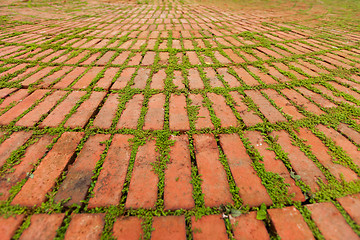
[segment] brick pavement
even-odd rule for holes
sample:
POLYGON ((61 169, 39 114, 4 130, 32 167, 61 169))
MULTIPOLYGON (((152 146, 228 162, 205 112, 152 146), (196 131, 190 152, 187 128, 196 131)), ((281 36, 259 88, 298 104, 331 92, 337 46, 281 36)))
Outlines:
POLYGON ((0 239, 278 239, 359 239, 360 231, 360 126, 360 63, 359 34, 336 29, 313 29, 294 24, 285 24, 275 20, 288 12, 246 11, 229 12, 206 6, 174 1, 165 1, 146 4, 126 3, 104 4, 72 2, 65 4, 67 11, 60 10, 54 5, 33 5, 30 11, 25 2, 1 1, 1 9, 9 8, 13 13, 3 10, 0 35, 0 239))

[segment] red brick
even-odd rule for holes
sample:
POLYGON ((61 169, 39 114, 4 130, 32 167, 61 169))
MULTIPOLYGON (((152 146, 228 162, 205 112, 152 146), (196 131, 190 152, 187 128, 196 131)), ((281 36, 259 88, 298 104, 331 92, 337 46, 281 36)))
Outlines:
POLYGON ((82 76, 72 87, 72 89, 80 89, 87 88, 97 76, 103 69, 102 67, 93 67, 82 76))
POLYGON ((221 127, 224 127, 237 126, 238 124, 237 120, 233 113, 231 109, 226 103, 225 99, 223 96, 212 93, 208 93, 207 95, 209 99, 213 102, 213 106, 212 106, 216 115, 221 121, 221 127))
POLYGON ((145 117, 145 123, 143 129, 146 130, 159 130, 163 129, 164 121, 164 113, 165 95, 160 93, 160 94, 153 95, 149 100, 147 113, 145 117))
POLYGON ((315 239, 311 231, 307 225, 299 211, 293 206, 280 209, 268 209, 268 213, 277 233, 281 239, 298 240, 311 239, 315 239))
POLYGON ((247 95, 252 99, 254 103, 258 105, 260 112, 270 121, 268 122, 275 123, 281 121, 286 121, 286 118, 273 106, 271 104, 260 92, 253 90, 246 90, 245 93, 247 95))
POLYGON ((149 209, 154 208, 157 198, 157 191, 158 177, 153 170, 153 165, 156 161, 159 155, 156 149, 155 140, 151 140, 139 147, 135 160, 134 167, 131 178, 128 195, 125 203, 126 208, 144 208, 149 209), (143 187, 146 186, 146 188, 143 187))
POLYGON ((2 125, 6 125, 13 121, 25 111, 33 105, 35 101, 40 100, 45 94, 49 92, 49 90, 37 90, 34 92, 8 111, 2 115, 1 114, 0 120, 0 124, 2 125))
POLYGON ((230 192, 229 186, 226 173, 219 159, 219 152, 217 144, 215 138, 209 134, 203 135, 194 135, 194 144, 197 164, 199 173, 202 179, 202 191, 204 195, 205 206, 209 207, 213 207, 218 206, 222 204, 227 204, 232 203, 232 196, 230 192))
POLYGON ((108 97, 98 114, 95 119, 92 126, 96 127, 108 129, 111 127, 113 118, 115 117, 119 102, 118 97, 119 99, 119 95, 111 93, 108 97))
POLYGON ((64 76, 68 72, 73 68, 65 65, 61 70, 57 71, 50 75, 43 78, 40 82, 39 86, 46 88, 48 87, 55 82, 60 78, 64 76))
POLYGON ((86 55, 90 53, 88 52, 90 51, 87 50, 83 51, 76 56, 70 59, 65 63, 68 64, 76 64, 80 62, 80 60, 81 60, 86 56, 88 56, 86 55))
POLYGON ((73 164, 69 165, 69 169, 65 179, 60 186, 54 198, 55 202, 59 202, 66 199, 70 198, 70 200, 65 203, 64 206, 71 206, 72 204, 76 204, 81 205, 81 201, 85 199, 88 190, 90 186, 91 180, 96 164, 100 159, 101 155, 105 149, 105 144, 100 143, 109 139, 109 135, 96 134, 98 135, 90 136, 84 145, 73 164))
POLYGON ((348 126, 342 123, 340 123, 338 127, 338 130, 349 138, 357 144, 360 145, 360 133, 353 129, 348 127, 348 126))
POLYGON ((253 78, 246 70, 241 67, 234 67, 234 70, 239 77, 239 78, 243 80, 246 85, 253 86, 260 85, 258 81, 253 78))
POLYGON ((243 97, 237 92, 233 91, 231 92, 229 92, 235 103, 233 104, 235 105, 234 107, 244 122, 246 126, 252 126, 263 122, 261 118, 253 111, 249 111, 248 108, 242 101, 243 97))
POLYGON ((259 132, 253 131, 247 131, 243 137, 248 138, 254 148, 258 150, 263 159, 262 163, 263 163, 266 171, 273 172, 278 174, 284 179, 284 183, 288 184, 288 194, 294 194, 293 201, 304 201, 305 199, 302 193, 300 187, 296 186, 295 181, 291 178, 289 173, 287 169, 282 161, 278 159, 273 151, 269 150, 270 146, 264 141, 264 137, 259 132))
POLYGON ((52 109, 61 98, 65 96, 66 92, 62 91, 55 91, 54 93, 47 97, 37 106, 18 121, 15 125, 18 126, 22 126, 31 127, 35 125, 41 118, 41 117, 52 109))
POLYGON ((112 64, 116 65, 120 65, 124 64, 124 63, 128 57, 129 57, 130 53, 129 51, 123 51, 125 52, 121 52, 112 62, 112 64))
POLYGON ((334 141, 336 145, 340 146, 351 158, 356 165, 360 166, 360 157, 358 148, 353 144, 346 138, 332 128, 328 128, 323 125, 318 125, 317 128, 333 141, 334 141))
POLYGON ((272 89, 266 89, 261 91, 266 94, 270 99, 274 101, 277 106, 280 107, 283 112, 293 117, 292 119, 294 120, 298 120, 303 118, 304 116, 300 113, 298 111, 288 100, 279 94, 279 93, 272 89))
POLYGON ((306 155, 296 146, 292 145, 290 137, 288 133, 283 130, 280 131, 274 132, 270 134, 273 137, 279 136, 278 137, 277 143, 281 146, 282 150, 288 154, 289 161, 296 173, 300 176, 302 181, 306 184, 309 185, 310 189, 314 192, 319 189, 317 182, 319 178, 325 183, 327 183, 325 177, 322 172, 318 169, 313 161, 306 157, 306 155))
POLYGON ((326 239, 360 239, 359 237, 352 229, 347 223, 341 214, 333 204, 329 202, 322 203, 318 203, 306 206, 311 212, 311 217, 314 221, 317 226, 324 237, 326 239))
POLYGON ((189 69, 189 74, 188 78, 189 82, 189 87, 191 90, 196 89, 202 89, 204 88, 204 84, 197 69, 189 69))
POLYGON ((17 216, 7 218, 1 217, 0 218, 0 235, 2 240, 10 240, 22 223, 24 218, 24 215, 15 215, 17 216))
POLYGON ((72 128, 79 127, 84 128, 87 123, 92 115, 99 105, 101 101, 102 101, 106 94, 105 92, 93 92, 89 98, 83 102, 73 115, 70 117, 64 125, 64 127, 68 127, 72 128))
POLYGON ((123 128, 127 128, 136 129, 137 127, 137 122, 140 116, 141 112, 142 104, 143 104, 144 96, 141 94, 135 94, 132 99, 127 102, 124 111, 123 111, 116 128, 118 129, 123 128))
POLYGON ((184 89, 185 87, 185 85, 183 83, 184 77, 183 79, 181 71, 176 71, 175 69, 174 74, 173 82, 174 84, 178 89, 184 89))
POLYGON ((155 52, 147 51, 149 52, 145 52, 147 53, 145 54, 141 64, 143 66, 148 66, 153 64, 154 62, 155 57, 156 53, 155 52))
POLYGON ((190 130, 189 122, 186 109, 187 105, 186 104, 186 99, 184 95, 178 95, 172 94, 170 98, 169 109, 169 120, 170 130, 175 131, 185 131, 190 130))
MULTIPOLYGON (((10 195, 10 190, 15 184, 21 180, 26 178, 28 173, 33 169, 34 164, 36 164, 39 159, 47 152, 46 146, 50 144, 54 137, 49 135, 45 135, 39 139, 36 143, 28 147, 23 158, 19 159, 21 162, 13 167, 14 171, 13 172, 5 173, 0 180, 0 201, 7 200, 10 195)), ((2 144, 0 148, 0 153, 2 150, 2 146, 7 147, 11 153, 12 148, 4 144, 9 144, 9 139, 2 144)), ((11 143, 16 147, 19 142, 11 143)), ((11 137, 13 137, 14 133, 11 137)))
POLYGON ((75 214, 73 215, 70 223, 65 235, 64 239, 67 240, 79 240, 83 239, 90 240, 100 240, 101 236, 105 223, 104 218, 104 214, 100 213, 96 213, 98 214, 75 214))
POLYGON ((200 61, 196 53, 197 52, 192 51, 188 51, 187 50, 186 55, 188 58, 191 65, 199 65, 200 63, 200 61))
POLYGON ((117 218, 114 224, 113 231, 113 235, 116 239, 121 240, 137 240, 143 237, 143 232, 141 224, 142 221, 139 218, 135 217, 119 217, 121 218, 117 218))
POLYGON ((150 75, 151 70, 149 69, 144 68, 140 68, 137 73, 137 74, 134 79, 134 85, 130 86, 133 88, 145 89, 147 82, 148 79, 150 75))
POLYGON ((222 215, 211 215, 207 216, 204 216, 200 219, 196 220, 194 216, 192 218, 191 216, 192 227, 193 239, 196 240, 222 240, 229 239, 226 230, 224 221, 221 216, 222 215))
POLYGON ((300 94, 294 90, 292 89, 283 89, 282 92, 285 96, 294 102, 298 105, 302 107, 306 110, 318 115, 320 115, 324 113, 321 109, 311 102, 305 98, 300 94))
POLYGON ((168 52, 159 52, 159 56, 160 60, 159 59, 158 64, 164 65, 168 65, 168 63, 169 57, 170 57, 168 52))
POLYGON ((189 151, 189 142, 186 135, 182 135, 180 136, 172 136, 171 139, 175 141, 174 145, 170 149, 170 160, 165 171, 164 203, 165 208, 166 210, 187 209, 191 209, 195 207, 193 198, 192 197, 191 172, 191 163, 189 151))
POLYGON ((64 120, 66 116, 70 111, 76 104, 80 99, 82 97, 86 94, 86 92, 74 91, 67 96, 65 100, 60 103, 44 120, 44 121, 38 126, 42 128, 47 126, 50 127, 56 127, 64 120))
POLYGON ((259 69, 249 65, 249 66, 246 67, 254 74, 259 77, 260 80, 265 84, 277 84, 278 82, 271 77, 272 76, 266 74, 266 73, 261 72, 259 69))
POLYGON ((57 233, 57 230, 61 225, 65 215, 64 213, 60 213, 58 214, 36 214, 32 216, 30 222, 30 226, 26 229, 24 231, 20 237, 19 239, 22 240, 44 239, 54 239, 57 233))
POLYGON ((29 206, 39 205, 46 200, 46 194, 51 190, 54 185, 56 180, 62 173, 69 161, 73 155, 76 148, 84 134, 82 133, 75 133, 65 132, 60 138, 50 151, 41 162, 37 169, 35 170, 33 178, 29 178, 18 194, 17 194, 11 204, 18 204, 31 207, 29 206))
POLYGON ((119 204, 122 194, 123 184, 124 184, 129 162, 131 151, 131 147, 128 140, 133 137, 130 135, 120 135, 116 134, 113 139, 107 155, 102 166, 102 169, 96 183, 94 190, 94 195, 89 201, 88 207, 90 208, 106 206, 115 205, 119 204))
POLYGON ((52 87, 57 88, 61 88, 59 89, 66 88, 68 86, 81 75, 85 72, 86 68, 82 67, 78 67, 74 69, 63 78, 57 83, 52 87))
POLYGON ((134 68, 125 68, 121 73, 119 77, 114 83, 111 88, 111 89, 116 90, 124 88, 128 83, 131 79, 132 75, 134 74, 136 69, 134 68))
POLYGON ((136 53, 135 55, 131 57, 128 63, 128 65, 132 65, 136 66, 139 65, 143 57, 141 54, 142 53, 136 53))
POLYGON ((360 100, 360 94, 354 91, 353 91, 350 89, 339 84, 338 83, 329 81, 328 83, 331 85, 337 90, 341 92, 343 92, 353 97, 358 100, 359 98, 360 100))
POLYGON ((305 144, 311 146, 312 152, 314 154, 321 164, 325 166, 334 176, 340 180, 340 174, 344 174, 343 175, 346 181, 353 181, 358 179, 357 174, 348 168, 345 167, 339 164, 337 164, 333 163, 332 156, 328 154, 329 150, 321 140, 314 135, 311 131, 304 128, 300 128, 298 133, 299 137, 306 140, 305 144))
POLYGON ((17 102, 21 102, 22 100, 23 99, 29 95, 28 90, 26 89, 19 89, 19 90, 13 93, 4 99, 4 100, 0 105, 0 109, 6 108, 7 107, 17 102))
POLYGON ((182 239, 186 240, 186 231, 185 220, 184 216, 164 216, 160 217, 156 217, 154 218, 152 228, 155 229, 152 233, 151 235, 151 239, 158 240, 176 239, 180 240, 182 239))
POLYGON ((217 78, 215 70, 212 68, 204 68, 204 72, 205 72, 207 78, 208 78, 210 85, 212 88, 219 87, 224 87, 221 81, 217 78))
POLYGON ((360 195, 359 193, 357 194, 351 195, 337 199, 338 201, 345 210, 350 216, 353 221, 355 221, 359 226, 360 224, 360 195))
POLYGON ((252 161, 249 156, 248 156, 239 136, 235 134, 220 134, 220 143, 226 157, 233 177, 236 184, 239 189, 239 193, 245 204, 249 204, 250 207, 258 206, 264 203, 271 206, 272 202, 267 192, 265 187, 262 185, 261 180, 257 175, 255 171, 252 166, 252 161))
POLYGON ((213 52, 215 59, 216 57, 216 60, 220 62, 222 64, 229 64, 231 63, 230 60, 225 57, 221 54, 220 53, 219 51, 215 51, 213 52))
POLYGON ((304 87, 297 87, 296 89, 306 96, 306 97, 310 98, 315 102, 323 107, 327 108, 336 107, 338 106, 323 97, 319 94, 313 92, 309 90, 304 87))
POLYGON ((318 89, 324 94, 325 94, 333 99, 338 102, 341 102, 349 104, 354 106, 357 105, 352 102, 345 100, 344 97, 340 96, 338 96, 334 95, 334 92, 324 86, 317 84, 316 84, 312 86, 318 89))
POLYGON ((220 75, 222 75, 224 81, 227 82, 230 88, 239 87, 241 86, 238 80, 232 75, 228 73, 227 68, 218 68, 217 71, 220 75))
POLYGON ((101 53, 99 52, 93 54, 92 55, 82 62, 79 64, 84 65, 89 65, 93 63, 100 57, 101 53))
POLYGON ((104 89, 107 90, 109 89, 116 74, 117 74, 118 70, 117 68, 110 67, 109 69, 108 67, 104 73, 104 76, 96 83, 95 87, 99 87, 104 89))
POLYGON ((198 118, 196 119, 195 126, 196 129, 209 128, 214 128, 213 124, 212 124, 209 112, 207 108, 203 106, 203 97, 199 94, 191 94, 190 93, 189 98, 192 102, 191 106, 192 105, 197 106, 199 107, 198 118))
POLYGON ((151 83, 150 88, 153 89, 163 90, 164 88, 164 83, 167 75, 164 69, 162 69, 160 70, 152 76, 152 80, 151 83))
POLYGON ((286 82, 291 81, 291 79, 281 73, 275 68, 266 64, 264 64, 264 65, 269 72, 269 74, 277 79, 281 82, 286 82))
POLYGON ((103 66, 109 63, 109 62, 116 52, 114 51, 109 51, 105 53, 96 63, 97 65, 101 65, 103 66))
POLYGON ((248 214, 239 216, 235 218, 231 221, 235 240, 263 240, 270 239, 269 235, 266 229, 264 222, 261 221, 256 219, 256 212, 249 212, 248 214))

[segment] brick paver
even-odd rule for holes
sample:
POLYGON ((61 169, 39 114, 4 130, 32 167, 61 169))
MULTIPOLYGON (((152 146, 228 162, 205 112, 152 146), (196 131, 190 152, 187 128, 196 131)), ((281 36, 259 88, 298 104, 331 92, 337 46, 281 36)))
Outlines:
POLYGON ((62 1, 55 4, 0 0, 1 11, 0 44, 0 239, 15 239, 161 239, 355 239, 359 237, 360 119, 360 53, 359 46, 360 36, 349 17, 349 23, 340 25, 335 19, 342 11, 316 15, 312 10, 327 9, 320 0, 307 12, 304 5, 284 6, 268 9, 260 4, 235 3, 230 11, 226 1, 217 6, 207 2, 155 0, 97 2, 93 1, 62 1), (326 15, 331 25, 321 25, 326 15), (316 21, 308 21, 309 16, 316 17, 316 21))

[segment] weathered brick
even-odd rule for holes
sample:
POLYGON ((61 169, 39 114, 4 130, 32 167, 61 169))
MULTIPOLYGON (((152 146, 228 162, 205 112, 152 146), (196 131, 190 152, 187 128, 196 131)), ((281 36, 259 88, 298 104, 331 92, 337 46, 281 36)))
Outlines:
POLYGON ((55 238, 57 229, 60 227, 65 215, 64 213, 59 213, 57 214, 36 214, 31 217, 30 222, 30 226, 26 229, 24 231, 21 235, 19 239, 22 240, 45 239, 51 239, 55 238))
POLYGON ((230 191, 226 173, 219 159, 219 150, 214 136, 207 134, 204 135, 193 135, 196 159, 197 164, 199 173, 202 179, 202 191, 204 195, 205 206, 210 207, 214 207, 223 204, 233 203, 230 191))
POLYGON ((298 133, 299 137, 306 140, 305 144, 309 145, 311 148, 313 153, 319 161, 322 164, 337 178, 340 180, 340 174, 342 174, 343 175, 345 180, 348 181, 353 181, 359 179, 356 173, 342 165, 333 163, 332 156, 328 154, 329 150, 322 141, 318 138, 309 130, 304 128, 300 128, 298 133))
POLYGON ((78 67, 76 68, 75 68, 63 78, 52 87, 57 88, 58 88, 62 89, 67 87, 75 80, 81 75, 85 72, 86 68, 82 67, 78 67))
POLYGON ((232 126, 236 127, 238 124, 237 120, 230 107, 227 105, 224 97, 220 95, 218 95, 214 93, 208 93, 207 95, 209 99, 213 102, 212 106, 217 117, 220 119, 221 123, 221 127, 228 127, 232 126))
POLYGON ((319 189, 317 182, 319 178, 325 183, 327 182, 322 172, 318 169, 313 161, 306 157, 306 155, 296 146, 292 145, 290 137, 288 133, 283 130, 280 131, 274 132, 273 131, 270 135, 273 137, 279 136, 278 137, 277 143, 281 146, 282 150, 288 154, 289 161, 296 173, 300 176, 302 181, 309 186, 312 191, 315 191, 319 189))
POLYGON ((157 240, 178 239, 176 240, 186 239, 186 231, 185 220, 184 216, 163 216, 159 217, 154 217, 152 228, 155 229, 152 233, 151 235, 151 239, 157 240))
POLYGON ((139 218, 135 217, 119 217, 121 218, 117 218, 114 224, 113 231, 113 236, 118 240, 137 240, 143 237, 143 232, 141 224, 142 221, 139 218))
POLYGON ((132 75, 134 74, 136 69, 134 68, 125 68, 121 73, 119 77, 114 83, 111 88, 113 90, 118 90, 124 88, 128 83, 131 79, 132 75))
POLYGON ((24 215, 18 215, 7 218, 1 217, 0 218, 0 235, 3 240, 10 240, 22 223, 24 218, 24 215))
POLYGON ((210 240, 222 240, 229 239, 226 230, 224 221, 221 216, 222 215, 207 215, 209 216, 204 216, 201 218, 197 220, 196 220, 195 216, 191 217, 192 227, 193 239, 196 240, 205 240, 203 239, 210 240))
POLYGON ((234 107, 244 122, 246 126, 252 126, 263 122, 261 118, 253 111, 249 111, 248 107, 242 101, 243 97, 237 92, 235 91, 231 91, 233 92, 229 92, 234 101, 234 107))
POLYGON ((102 169, 99 176, 94 189, 94 195, 89 201, 88 207, 90 208, 106 206, 117 205, 120 201, 122 195, 122 191, 123 185, 125 181, 126 173, 128 168, 129 160, 131 152, 131 147, 128 140, 133 137, 130 135, 120 135, 116 134, 114 137, 103 164, 102 169))
POLYGON ((245 215, 245 214, 235 218, 231 221, 232 226, 234 235, 235 240, 266 240, 270 239, 269 235, 266 229, 264 222, 261 221, 256 219, 256 212, 249 212, 249 213, 245 215))
POLYGON ((166 210, 187 209, 191 209, 195 206, 194 201, 192 197, 191 172, 191 162, 189 150, 189 142, 186 135, 182 135, 180 136, 172 136, 171 139, 175 141, 174 145, 170 149, 170 160, 165 171, 164 203, 165 208, 166 210))
POLYGON ((321 203, 318 203, 305 206, 311 211, 311 217, 314 221, 317 226, 325 239, 360 239, 360 238, 352 229, 347 223, 344 218, 341 214, 333 204, 329 202, 325 202, 321 203))
POLYGON ((164 83, 167 75, 164 69, 162 69, 160 70, 152 76, 152 80, 151 83, 150 88, 153 89, 163 90, 164 88, 164 83))
POLYGON ((359 226, 360 222, 360 195, 359 193, 357 194, 351 195, 343 197, 337 199, 338 201, 345 210, 350 216, 353 221, 355 221, 359 226))
POLYGON ((267 118, 269 122, 274 123, 276 123, 280 121, 286 121, 286 118, 273 106, 271 104, 260 92, 253 90, 246 90, 245 93, 247 95, 252 99, 254 103, 258 105, 260 112, 267 118))
POLYGON ((35 170, 33 178, 29 178, 18 194, 17 194, 11 204, 18 204, 26 206, 30 206, 39 205, 46 200, 46 195, 51 189, 54 185, 56 180, 62 173, 64 169, 73 155, 76 148, 84 134, 82 133, 77 133, 65 132, 60 138, 50 151, 41 162, 37 169, 35 170))
POLYGON ((18 121, 15 125, 18 126, 22 126, 31 127, 35 125, 41 118, 44 114, 48 113, 56 104, 61 98, 65 96, 66 92, 62 91, 55 91, 54 93, 47 97, 37 106, 18 121))
POLYGON ((13 121, 14 120, 30 107, 34 104, 34 102, 41 99, 45 94, 49 92, 49 90, 37 90, 34 92, 19 103, 1 116, 0 119, 0 124, 2 125, 6 125, 13 121))
POLYGON ((285 96, 294 102, 298 105, 302 107, 306 110, 316 114, 320 115, 324 113, 321 109, 314 104, 312 103, 300 94, 294 90, 292 89, 283 89, 282 92, 285 96))
POLYGON ((159 130, 163 129, 164 121, 164 113, 165 95, 160 93, 160 94, 153 95, 149 100, 147 113, 145 117, 145 121, 143 129, 146 130, 159 130))
POLYGON ((358 148, 347 139, 339 133, 333 129, 332 128, 328 128, 323 125, 318 125, 317 128, 322 132, 329 138, 334 141, 336 145, 340 146, 351 158, 356 165, 360 166, 360 157, 358 148))
POLYGON ((186 109, 186 99, 184 95, 178 95, 172 94, 170 98, 169 109, 169 125, 170 130, 179 131, 185 131, 190 130, 189 122, 186 109))
POLYGON ((144 208, 149 209, 154 208, 157 198, 157 192, 158 176, 154 173, 153 169, 153 165, 160 154, 156 151, 155 140, 152 140, 139 147, 135 160, 134 167, 132 174, 130 183, 129 190, 125 204, 126 208, 144 208), (146 188, 143 187, 146 185, 146 188))
POLYGON ((99 240, 105 224, 104 218, 104 214, 100 213, 95 213, 97 214, 75 214, 73 215, 70 223, 65 235, 64 239, 67 240, 83 239, 94 240, 99 240))
POLYGON ((263 159, 262 163, 264 164, 265 170, 279 174, 284 180, 284 183, 288 184, 288 190, 289 194, 294 194, 293 201, 304 201, 305 199, 302 193, 300 187, 296 186, 295 182, 291 177, 287 169, 282 161, 278 159, 273 151, 269 150, 270 146, 264 141, 264 137, 259 132, 255 131, 246 131, 244 135, 245 138, 248 138, 254 148, 258 150, 263 159))
POLYGON ((64 202, 64 206, 71 206, 72 204, 76 204, 81 205, 80 201, 85 199, 88 190, 90 186, 91 180, 96 164, 100 159, 101 155, 105 149, 105 144, 100 143, 109 139, 109 135, 96 134, 98 135, 90 136, 89 138, 85 143, 82 149, 73 163, 67 168, 69 169, 65 179, 60 186, 54 198, 55 202, 59 202, 66 199, 70 198, 70 200, 65 203, 64 202))
POLYGON ((315 239, 311 231, 307 225, 299 211, 293 206, 280 209, 268 209, 268 213, 277 233, 281 239, 297 240, 310 239, 315 239))
POLYGON ((38 126, 42 128, 47 126, 51 127, 55 127, 59 125, 65 118, 66 116, 70 111, 76 104, 86 93, 82 91, 81 92, 77 91, 74 91, 67 96, 65 100, 60 103, 44 120, 44 121, 38 126))
POLYGON ((245 204, 249 204, 250 207, 262 205, 260 203, 264 203, 271 206, 272 202, 267 192, 265 187, 262 185, 261 180, 257 175, 255 171, 252 166, 252 161, 248 155, 247 156, 246 150, 239 136, 235 134, 220 134, 220 143, 226 157, 233 177, 236 184, 239 189, 239 193, 245 204))

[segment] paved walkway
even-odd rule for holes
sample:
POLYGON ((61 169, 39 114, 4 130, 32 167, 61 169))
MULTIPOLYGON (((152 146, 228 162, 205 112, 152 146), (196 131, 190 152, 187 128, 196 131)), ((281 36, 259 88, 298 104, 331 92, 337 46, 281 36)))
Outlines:
POLYGON ((0 186, 0 239, 7 239, 128 239, 265 239, 359 239, 360 229, 360 110, 360 34, 330 29, 313 29, 298 25, 277 23, 278 17, 285 17, 292 12, 246 11, 228 12, 214 8, 168 1, 155 4, 99 4, 78 2, 51 4, 2 0, 0 6, 0 186))

